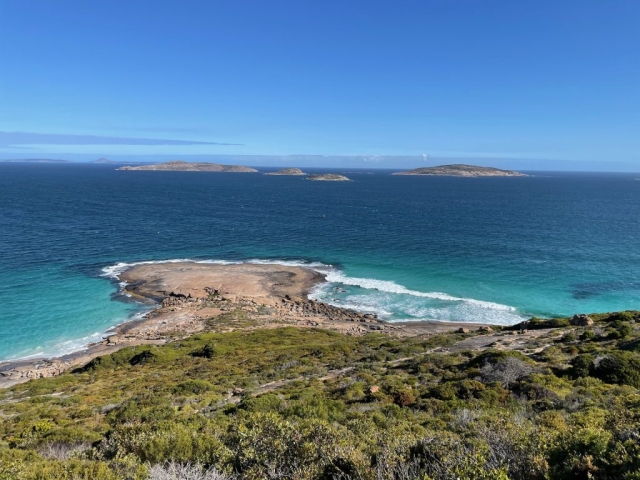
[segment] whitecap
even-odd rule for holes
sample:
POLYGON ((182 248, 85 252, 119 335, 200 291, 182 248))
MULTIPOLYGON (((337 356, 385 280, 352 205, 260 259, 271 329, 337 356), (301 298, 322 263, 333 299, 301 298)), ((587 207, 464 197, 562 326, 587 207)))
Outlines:
POLYGON ((336 270, 327 271, 327 281, 347 285, 357 286, 363 288, 402 295, 406 295, 447 301, 462 302, 470 303, 482 308, 509 311, 516 311, 515 307, 510 306, 497 303, 467 298, 452 296, 448 294, 439 292, 422 292, 409 289, 392 281, 365 278, 349 277, 336 270))

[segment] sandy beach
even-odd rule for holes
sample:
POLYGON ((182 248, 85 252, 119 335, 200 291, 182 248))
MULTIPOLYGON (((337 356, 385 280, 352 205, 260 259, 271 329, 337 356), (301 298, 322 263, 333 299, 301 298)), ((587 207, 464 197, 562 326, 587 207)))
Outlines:
POLYGON ((422 321, 418 322, 385 323, 373 315, 335 307, 307 298, 310 290, 325 279, 322 274, 308 268, 293 266, 253 264, 214 265, 190 262, 174 263, 167 262, 135 266, 119 274, 119 281, 126 282, 125 291, 140 301, 153 303, 155 308, 139 319, 125 323, 108 332, 105 339, 80 351, 56 358, 0 362, 0 389, 35 378, 52 377, 72 368, 82 366, 95 357, 112 353, 124 347, 146 344, 160 344, 206 330, 223 332, 240 329, 272 328, 286 326, 302 328, 323 328, 351 335, 362 335, 373 332, 399 336, 429 335, 453 330, 487 328, 485 324, 473 323, 422 321))

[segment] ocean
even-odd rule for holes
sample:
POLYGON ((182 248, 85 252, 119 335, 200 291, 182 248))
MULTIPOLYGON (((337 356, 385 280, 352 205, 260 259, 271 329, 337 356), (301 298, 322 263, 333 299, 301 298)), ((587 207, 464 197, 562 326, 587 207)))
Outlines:
POLYGON ((68 353, 102 337, 106 330, 148 309, 122 295, 113 273, 135 262, 183 259, 212 262, 259 261, 308 265, 326 273, 329 282, 312 293, 315 298, 337 305, 375 313, 387 321, 424 319, 512 324, 532 316, 554 316, 640 308, 640 182, 634 174, 532 172, 534 176, 519 178, 466 178, 391 176, 389 171, 331 171, 348 175, 353 182, 310 182, 298 177, 213 173, 116 171, 114 165, 0 164, 0 360, 68 353))

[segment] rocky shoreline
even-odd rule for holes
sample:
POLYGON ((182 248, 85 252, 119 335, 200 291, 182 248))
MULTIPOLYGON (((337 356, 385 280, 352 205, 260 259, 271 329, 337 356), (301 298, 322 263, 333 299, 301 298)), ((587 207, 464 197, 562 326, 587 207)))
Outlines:
POLYGON ((317 284, 325 281, 324 275, 308 268, 277 265, 257 265, 253 264, 219 265, 183 262, 142 265, 134 266, 119 275, 118 280, 126 283, 126 291, 134 297, 155 303, 156 307, 141 318, 123 324, 108 332, 104 340, 72 354, 50 359, 30 359, 0 363, 0 388, 4 388, 36 378, 54 377, 70 369, 81 367, 96 357, 112 353, 122 348, 144 344, 161 344, 203 331, 218 331, 249 330, 287 326, 302 328, 323 328, 351 335, 363 335, 374 332, 398 336, 433 334, 454 330, 488 328, 478 323, 438 322, 385 323, 374 315, 337 307, 307 298, 310 290, 317 284))

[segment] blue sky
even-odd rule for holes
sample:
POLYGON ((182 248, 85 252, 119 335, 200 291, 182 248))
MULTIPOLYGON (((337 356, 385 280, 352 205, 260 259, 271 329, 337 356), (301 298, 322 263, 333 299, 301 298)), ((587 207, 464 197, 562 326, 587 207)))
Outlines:
POLYGON ((3 0, 0 7, 0 158, 56 156, 89 159, 106 156, 273 155, 423 155, 436 159, 485 159, 542 160, 541 165, 585 165, 628 164, 640 169, 640 7, 639 1, 494 1, 490 0, 352 1, 145 1, 3 0))

